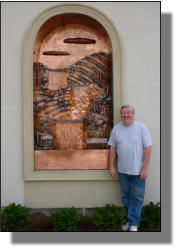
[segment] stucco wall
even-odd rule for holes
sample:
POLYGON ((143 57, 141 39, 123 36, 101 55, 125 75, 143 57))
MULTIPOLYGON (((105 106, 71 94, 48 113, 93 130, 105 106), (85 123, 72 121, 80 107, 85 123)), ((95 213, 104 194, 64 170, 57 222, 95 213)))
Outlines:
MULTIPOLYGON (((160 198, 160 98, 160 15, 159 17, 160 10, 159 3, 149 2, 114 2, 110 3, 88 2, 83 3, 84 4, 96 8, 105 14, 113 23, 118 31, 121 47, 121 79, 124 90, 125 103, 130 103, 136 108, 136 119, 145 123, 149 129, 153 137, 155 143, 153 147, 152 157, 150 163, 145 200, 145 204, 150 201, 157 202, 160 198)), ((22 2, 14 3, 2 3, 1 13, 2 17, 2 99, 2 142, 1 179, 2 207, 13 201, 25 205, 25 186, 23 178, 23 169, 22 104, 22 47, 25 33, 37 15, 46 9, 57 4, 48 2, 22 2)))

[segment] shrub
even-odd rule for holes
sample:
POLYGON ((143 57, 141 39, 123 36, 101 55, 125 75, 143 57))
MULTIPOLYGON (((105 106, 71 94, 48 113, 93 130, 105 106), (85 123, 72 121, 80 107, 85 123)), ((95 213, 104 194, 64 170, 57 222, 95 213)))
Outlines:
POLYGON ((146 227, 149 230, 151 230, 159 225, 160 225, 160 203, 158 202, 157 204, 153 204, 153 202, 150 202, 149 204, 143 207, 142 212, 141 222, 140 226, 142 227, 146 227))
POLYGON ((12 203, 10 204, 2 210, 2 220, 5 225, 9 228, 13 230, 17 230, 28 223, 30 220, 29 213, 29 209, 21 206, 20 204, 18 205, 14 204, 16 203, 12 203))
POLYGON ((60 230, 67 231, 74 231, 72 230, 76 229, 78 223, 81 217, 77 215, 78 209, 77 209, 73 207, 71 208, 65 208, 60 211, 58 211, 52 212, 51 217, 51 219, 55 227, 60 230))
POLYGON ((120 211, 118 207, 113 204, 108 204, 104 207, 99 208, 97 207, 95 211, 95 215, 92 218, 93 221, 97 227, 103 227, 106 229, 111 229, 116 227, 116 226, 120 224, 124 224, 126 221, 123 214, 120 211))

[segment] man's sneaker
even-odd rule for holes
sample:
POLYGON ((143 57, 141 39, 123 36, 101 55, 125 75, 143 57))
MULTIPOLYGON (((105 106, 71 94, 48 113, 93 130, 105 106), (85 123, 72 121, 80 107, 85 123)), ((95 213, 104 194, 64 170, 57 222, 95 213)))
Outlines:
POLYGON ((122 230, 123 231, 128 231, 129 229, 129 223, 128 222, 126 223, 124 225, 123 224, 121 228, 122 230))
POLYGON ((138 231, 138 227, 136 226, 130 226, 129 231, 133 232, 137 232, 138 231))

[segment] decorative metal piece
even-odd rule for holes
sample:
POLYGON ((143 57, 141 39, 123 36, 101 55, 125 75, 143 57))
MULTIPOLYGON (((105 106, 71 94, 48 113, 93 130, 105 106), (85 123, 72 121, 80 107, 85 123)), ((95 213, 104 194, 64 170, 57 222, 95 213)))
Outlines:
POLYGON ((69 39, 64 39, 64 43, 68 43, 81 44, 95 44, 96 42, 97 41, 93 39, 83 38, 67 38, 69 39))
POLYGON ((52 169, 107 169, 108 147, 107 143, 113 124, 112 97, 112 55, 110 43, 106 33, 102 27, 94 24, 95 20, 89 21, 88 17, 86 25, 84 21, 77 19, 79 23, 75 23, 75 19, 73 16, 73 24, 65 23, 65 18, 60 20, 64 26, 56 27, 56 22, 47 21, 46 31, 43 26, 41 31, 40 31, 35 44, 34 53, 34 73, 33 77, 34 81, 33 106, 34 114, 34 126, 35 170, 52 169), (49 32, 54 24, 55 28, 49 32), (86 46, 81 45, 86 43, 86 46))
POLYGON ((65 51, 45 51, 44 53, 43 51, 43 55, 54 56, 66 56, 71 54, 65 51))

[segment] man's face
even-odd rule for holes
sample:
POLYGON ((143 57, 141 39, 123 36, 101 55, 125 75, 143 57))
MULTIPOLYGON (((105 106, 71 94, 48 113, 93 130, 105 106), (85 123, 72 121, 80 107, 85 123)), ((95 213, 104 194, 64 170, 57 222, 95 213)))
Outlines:
POLYGON ((121 117, 122 121, 124 124, 124 125, 128 126, 132 124, 134 120, 134 114, 131 107, 127 107, 129 108, 123 108, 121 112, 121 117))

